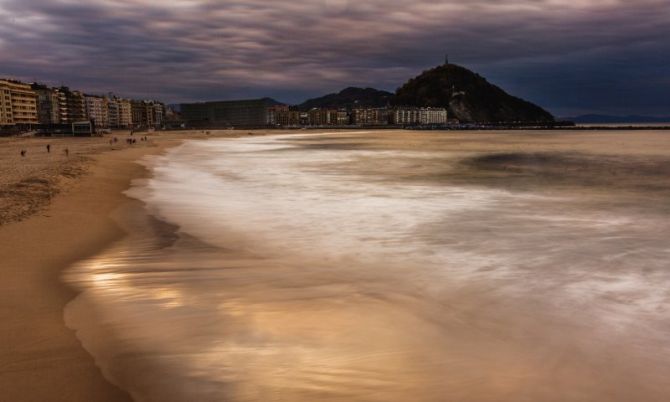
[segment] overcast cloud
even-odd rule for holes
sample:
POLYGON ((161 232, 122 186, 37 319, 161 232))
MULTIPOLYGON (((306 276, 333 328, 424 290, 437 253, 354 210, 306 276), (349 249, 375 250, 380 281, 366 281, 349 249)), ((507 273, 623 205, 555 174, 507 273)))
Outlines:
POLYGON ((125 96, 150 97, 172 102, 270 96, 286 102, 295 102, 353 85, 393 90, 409 78, 427 68, 441 63, 447 51, 452 62, 471 68, 512 93, 538 103, 558 115, 592 112, 670 115, 670 0, 476 0, 468 1, 410 0, 318 0, 306 1, 267 0, 225 1, 201 0, 151 1, 147 0, 0 0, 0 75, 69 86, 95 93, 113 91, 125 96))

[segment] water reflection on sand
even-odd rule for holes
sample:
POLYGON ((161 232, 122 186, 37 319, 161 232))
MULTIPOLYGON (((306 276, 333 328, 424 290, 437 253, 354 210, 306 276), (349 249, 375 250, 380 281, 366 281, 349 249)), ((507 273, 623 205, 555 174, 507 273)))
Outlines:
MULTIPOLYGON (((406 134, 369 133, 259 137, 230 140, 193 141, 148 162, 155 176, 135 184, 128 194, 145 202, 147 211, 134 211, 119 220, 132 235, 102 254, 73 268, 67 278, 85 290, 68 308, 66 318, 109 377, 142 401, 586 401, 664 401, 670 399, 670 352, 667 290, 670 222, 664 207, 641 208, 639 190, 600 188, 559 180, 561 187, 546 186, 550 158, 539 158, 532 171, 507 169, 504 174, 462 162, 479 152, 443 144, 446 136, 406 134), (392 136, 398 143, 388 144, 383 135, 392 136)), ((665 198, 655 189, 654 200, 665 198)))

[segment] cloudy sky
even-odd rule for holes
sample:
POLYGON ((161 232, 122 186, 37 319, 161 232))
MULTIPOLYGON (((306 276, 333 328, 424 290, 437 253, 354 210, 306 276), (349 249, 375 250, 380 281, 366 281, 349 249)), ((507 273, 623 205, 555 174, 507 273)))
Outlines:
POLYGON ((150 97, 172 102, 270 96, 285 102, 295 102, 350 86, 369 86, 391 91, 422 70, 441 63, 447 51, 452 62, 469 67, 514 94, 538 103, 559 116, 587 113, 670 115, 670 0, 254 0, 0 0, 0 76, 67 85, 93 93, 112 91, 125 96, 150 97))

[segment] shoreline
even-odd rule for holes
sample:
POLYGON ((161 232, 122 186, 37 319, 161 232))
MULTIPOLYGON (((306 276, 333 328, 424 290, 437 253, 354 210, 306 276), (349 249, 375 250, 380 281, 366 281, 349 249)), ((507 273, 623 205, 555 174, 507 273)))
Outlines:
POLYGON ((101 153, 93 156, 93 161, 87 162, 88 173, 74 180, 63 193, 55 196, 45 208, 18 222, 14 222, 0 227, 0 253, 3 257, 3 280, 0 284, 4 302, 0 314, 4 328, 0 333, 2 372, 0 383, 4 398, 8 400, 43 401, 131 401, 129 394, 107 381, 91 355, 86 351, 73 330, 67 327, 64 320, 64 307, 80 293, 62 281, 63 271, 76 262, 91 257, 127 234, 110 215, 119 208, 137 202, 123 194, 133 180, 147 174, 147 169, 136 161, 143 157, 157 154, 180 143, 180 138, 160 138, 156 146, 131 148, 101 153))

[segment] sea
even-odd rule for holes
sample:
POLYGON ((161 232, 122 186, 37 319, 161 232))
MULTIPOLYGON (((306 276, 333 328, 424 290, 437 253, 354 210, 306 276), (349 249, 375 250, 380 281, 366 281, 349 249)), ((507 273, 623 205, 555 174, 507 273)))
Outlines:
POLYGON ((464 161, 481 153, 437 133, 365 131, 361 130, 189 140, 161 155, 141 159, 151 175, 134 181, 126 193, 134 201, 115 217, 128 235, 99 254, 70 267, 63 279, 82 292, 66 307, 65 318, 109 381, 129 392, 136 401, 385 401, 511 401, 670 401, 670 237, 670 222, 666 208, 646 208, 635 198, 620 197, 614 192, 574 186, 552 186, 548 177, 523 186, 501 185, 505 176, 480 179, 464 161))

